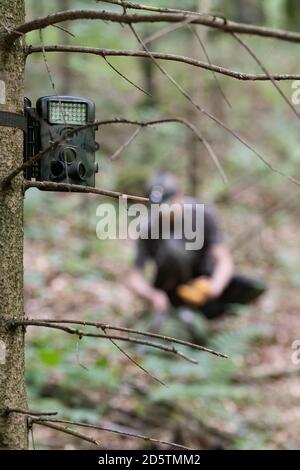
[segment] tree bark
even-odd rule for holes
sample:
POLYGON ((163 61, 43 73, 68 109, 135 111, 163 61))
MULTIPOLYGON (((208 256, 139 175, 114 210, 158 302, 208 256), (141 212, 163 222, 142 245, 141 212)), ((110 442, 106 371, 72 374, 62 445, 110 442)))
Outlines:
MULTIPOLYGON (((5 408, 26 408, 25 374, 24 359, 24 333, 20 327, 14 330, 8 329, 7 322, 16 319, 23 319, 23 208, 22 175, 18 175, 12 182, 10 187, 0 192, 0 449, 5 450, 27 449, 27 433, 26 416, 15 413, 5 413, 5 408)), ((0 110, 22 113, 23 103, 23 83, 25 58, 21 46, 21 39, 18 39, 11 48, 4 44, 0 44, 0 110)), ((23 145, 23 135, 21 130, 4 127, 0 127, 0 179, 11 170, 22 163, 23 145)), ((1 0, 0 7, 0 28, 12 28, 16 25, 24 22, 24 0, 1 0)))

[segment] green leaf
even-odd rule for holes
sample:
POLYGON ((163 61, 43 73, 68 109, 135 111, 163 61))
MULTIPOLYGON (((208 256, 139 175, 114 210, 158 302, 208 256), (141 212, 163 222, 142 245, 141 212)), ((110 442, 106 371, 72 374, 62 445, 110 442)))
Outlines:
POLYGON ((39 356, 42 361, 44 364, 52 367, 57 366, 60 362, 62 358, 62 356, 61 352, 53 349, 51 350, 49 349, 47 350, 44 349, 39 351, 39 356))

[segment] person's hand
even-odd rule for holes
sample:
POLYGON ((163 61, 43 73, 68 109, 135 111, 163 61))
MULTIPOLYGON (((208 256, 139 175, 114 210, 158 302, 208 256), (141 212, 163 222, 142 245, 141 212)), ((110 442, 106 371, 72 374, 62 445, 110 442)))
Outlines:
POLYGON ((199 277, 194 280, 194 284, 200 291, 204 292, 207 297, 207 300, 213 299, 219 296, 219 291, 215 285, 212 278, 206 276, 203 276, 199 277))
POLYGON ((151 300, 152 306, 156 313, 163 313, 167 311, 170 307, 170 303, 169 299, 167 295, 164 291, 158 289, 154 289, 153 292, 151 300))
POLYGON ((210 278, 206 277, 199 277, 190 282, 190 283, 178 286, 177 293, 181 299, 190 304, 197 305, 202 305, 209 300, 213 298, 217 297, 218 294, 214 288, 213 283, 210 278))

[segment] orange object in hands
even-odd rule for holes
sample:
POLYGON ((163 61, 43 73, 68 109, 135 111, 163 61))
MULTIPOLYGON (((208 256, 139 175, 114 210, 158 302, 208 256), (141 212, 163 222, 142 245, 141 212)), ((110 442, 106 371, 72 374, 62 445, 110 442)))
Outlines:
POLYGON ((191 304, 198 305, 198 306, 204 304, 211 296, 211 285, 209 280, 205 279, 197 279, 189 284, 181 285, 177 287, 177 293, 180 298, 184 301, 191 304))

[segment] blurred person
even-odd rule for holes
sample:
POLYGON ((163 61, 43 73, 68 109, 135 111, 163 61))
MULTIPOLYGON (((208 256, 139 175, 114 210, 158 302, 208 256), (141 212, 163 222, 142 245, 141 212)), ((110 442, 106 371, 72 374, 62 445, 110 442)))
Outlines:
MULTIPOLYGON (((149 183, 148 195, 152 204, 158 204, 159 209, 154 216, 150 211, 141 236, 137 243, 137 250, 134 265, 129 274, 129 284, 135 293, 150 304, 156 314, 162 315, 172 307, 186 306, 196 308, 208 319, 214 319, 231 310, 232 304, 246 305, 250 303, 259 297, 266 289, 265 285, 260 281, 243 275, 235 274, 232 256, 224 241, 223 234, 213 206, 191 198, 184 197, 176 177, 172 173, 160 172, 149 183), (183 235, 180 239, 175 236, 174 218, 178 215, 178 210, 187 204, 191 206, 193 223, 199 206, 202 206, 203 242, 201 248, 193 249, 187 249, 187 241, 183 235), (156 271, 153 283, 148 282, 145 276, 145 268, 148 261, 154 261, 156 271), (170 224, 170 235, 167 239, 162 236, 162 224, 168 216, 170 224), (152 229, 158 227, 158 239, 151 238, 152 229), (169 212, 165 210, 166 204, 171 207, 169 212)), ((185 213, 182 209, 179 217, 185 218, 185 213)))

